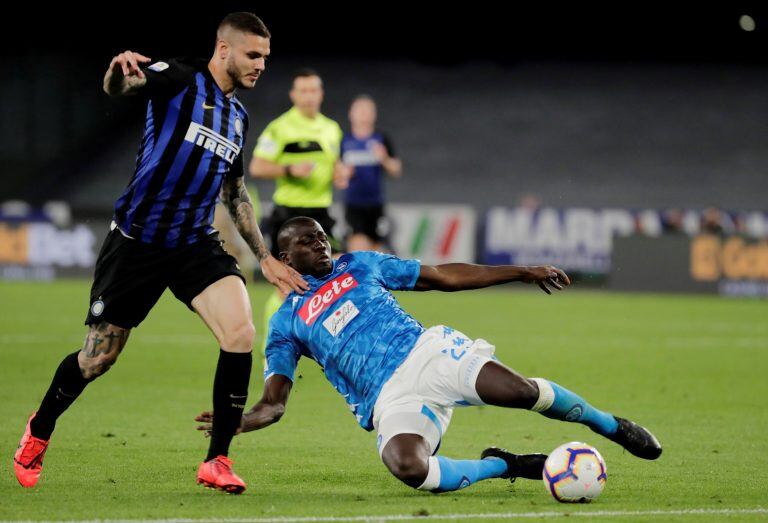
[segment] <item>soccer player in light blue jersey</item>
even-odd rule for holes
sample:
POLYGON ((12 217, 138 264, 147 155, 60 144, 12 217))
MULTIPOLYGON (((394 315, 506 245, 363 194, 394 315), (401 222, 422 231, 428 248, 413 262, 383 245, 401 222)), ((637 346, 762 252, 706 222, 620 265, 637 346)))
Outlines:
MULTIPOLYGON (((311 287, 303 296, 292 292, 271 320, 266 352, 265 385, 262 398, 242 419, 241 432, 261 429, 282 418, 300 356, 316 360, 335 389, 342 395, 361 426, 368 431, 376 430, 379 455, 392 474, 411 487, 434 492, 454 491, 488 478, 517 478, 542 479, 545 454, 518 455, 495 447, 483 450, 480 460, 457 460, 435 455, 456 406, 487 405, 531 410, 553 419, 581 423, 643 459, 657 459, 662 447, 649 431, 634 423, 595 408, 574 392, 544 378, 526 378, 494 359, 495 348, 483 339, 473 340, 453 328, 441 325, 425 328, 400 307, 390 290, 456 291, 480 288, 518 281, 535 284, 549 294, 571 283, 564 272, 554 267, 487 266, 457 263, 432 266, 375 252, 352 252, 333 261, 327 235, 319 224, 303 216, 284 223, 278 236, 280 259, 303 275, 311 287)), ((214 414, 206 411, 195 419, 204 423, 199 429, 208 431, 214 414)))

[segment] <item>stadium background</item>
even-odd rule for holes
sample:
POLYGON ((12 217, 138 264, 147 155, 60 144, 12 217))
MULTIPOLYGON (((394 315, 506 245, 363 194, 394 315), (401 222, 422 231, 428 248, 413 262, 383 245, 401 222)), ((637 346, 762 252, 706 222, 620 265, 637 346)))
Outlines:
MULTIPOLYGON (((251 115, 246 161, 262 127, 290 106, 287 94, 292 72, 301 65, 315 68, 323 77, 326 93, 323 111, 347 128, 347 103, 358 93, 370 93, 379 103, 380 126, 392 136, 405 166, 403 179, 386 184, 395 227, 392 240, 399 254, 436 262, 452 260, 498 263, 557 263, 579 276, 580 288, 768 296, 768 68, 765 8, 725 2, 695 8, 633 2, 618 7, 516 6, 503 10, 491 2, 466 8, 414 8, 406 3, 375 4, 353 3, 291 10, 226 2, 210 6, 132 4, 118 15, 69 5, 32 13, 11 8, 4 20, 0 90, 0 349, 3 409, 3 451, 13 448, 22 418, 36 404, 59 356, 81 336, 90 274, 116 198, 131 174, 144 114, 141 100, 110 100, 101 90, 101 78, 111 56, 127 48, 158 58, 209 54, 217 21, 230 10, 255 10, 273 31, 271 59, 255 90, 240 95, 251 115)), ((402 297, 421 321, 466 323, 471 334, 527 347, 549 357, 547 365, 523 353, 518 361, 541 372, 567 373, 574 365, 561 362, 578 351, 617 372, 610 348, 629 351, 623 356, 674 389, 676 364, 690 369, 690 383, 676 383, 683 389, 700 391, 700 407, 723 419, 722 433, 689 431, 680 442, 710 436, 697 452, 715 452, 708 443, 733 436, 724 421, 749 424, 737 463, 709 480, 746 472, 768 450, 756 435, 768 426, 764 413, 749 419, 750 399, 736 412, 726 411, 727 398, 764 397, 767 338, 765 301, 684 296, 572 293, 551 309, 530 301, 540 297, 491 292, 445 303, 436 298, 402 297), (517 320, 535 330, 548 328, 538 315, 555 314, 563 330, 556 338, 538 332, 504 333, 482 311, 520 310, 517 320), (611 328, 590 323, 596 315, 623 326, 623 314, 605 314, 615 307, 648 327, 611 328)), ((129 390, 132 376, 145 384, 143 364, 171 368, 189 351, 205 353, 205 333, 167 297, 127 352, 139 353, 100 385, 104 393, 129 390), (172 335, 189 343, 164 356, 149 356, 172 335)), ((320 493, 307 513, 285 508, 276 493, 277 515, 326 515, 376 513, 450 512, 451 507, 406 496, 390 478, 367 471, 359 497, 371 496, 383 481, 401 504, 322 508, 320 493)), ((42 511, 23 513, 8 473, 0 488, 0 519, 90 517, 85 510, 58 513, 57 501, 69 499, 53 473, 42 511)), ((187 477, 181 476, 154 510, 136 507, 140 496, 96 514, 100 517, 194 517, 187 511, 167 508, 175 488, 183 492, 187 477)), ((205 405, 207 393, 195 392, 196 404, 183 395, 197 384, 206 391, 211 363, 201 359, 197 377, 171 390, 170 404, 183 403, 178 419, 205 405)), ((91 416, 85 399, 68 423, 84 418, 94 424, 95 448, 112 445, 104 419, 123 442, 121 415, 91 416)), ((730 497, 732 510, 754 510, 767 476, 758 471, 753 488, 730 497)), ((719 505, 692 486, 693 506, 665 488, 673 511, 719 505)), ((675 413, 654 407, 667 398, 657 390, 636 401, 658 422, 675 413)), ((636 506, 632 496, 614 494, 612 510, 657 509, 657 504, 636 506)), ((307 369, 307 391, 324 390, 320 374, 307 369)), ((345 417, 333 435, 344 439, 355 430, 345 417)), ((133 421, 161 416, 141 403, 133 421)), ((258 182, 260 198, 268 202, 273 184, 258 182)), ((266 291, 257 284, 252 291, 257 312, 266 291)), ((473 441, 458 426, 453 447, 473 441)), ((638 377, 619 375, 613 384, 638 383, 638 377)), ((292 468, 289 477, 320 487, 292 468)), ((91 398, 91 408, 109 406, 109 400, 91 398)), ((338 465, 318 458, 316 470, 338 465)), ((195 457, 196 445, 184 443, 183 450, 195 457)), ((271 463, 274 442, 261 459, 271 463)), ((590 389, 588 377, 570 379, 590 389)), ((675 489, 684 481, 669 470, 675 489)), ((608 454, 628 467, 636 462, 608 454)), ((691 457, 688 465, 712 465, 691 457)), ((228 505, 221 514, 240 514, 228 505)), ((73 455, 88 455, 75 444, 73 455)), ((330 483, 348 476, 331 474, 330 483)), ((631 485, 626 474, 617 485, 631 485)), ((610 382, 602 392, 611 399, 610 382)))

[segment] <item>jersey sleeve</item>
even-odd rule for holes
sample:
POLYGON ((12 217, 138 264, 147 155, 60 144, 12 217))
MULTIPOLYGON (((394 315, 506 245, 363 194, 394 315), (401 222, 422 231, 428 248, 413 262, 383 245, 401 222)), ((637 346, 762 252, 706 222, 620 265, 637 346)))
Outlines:
MULTIPOLYGON (((403 260, 393 255, 374 252, 368 252, 364 254, 369 258, 369 263, 374 269, 379 280, 384 287, 390 290, 412 290, 414 287, 419 277, 421 264, 420 260, 415 259, 403 260)), ((357 256, 362 253, 356 253, 357 256)))
POLYGON ((347 141, 348 135, 345 133, 342 134, 342 139, 340 143, 340 157, 343 159, 344 154, 347 148, 348 139, 347 141))
POLYGON ((241 150, 240 154, 236 157, 226 175, 226 179, 230 180, 238 178, 242 178, 244 176, 243 155, 243 151, 241 150))
POLYGON ((175 59, 170 59, 166 62, 162 61, 155 62, 143 69, 147 82, 139 92, 151 98, 162 97, 170 98, 181 92, 184 88, 188 86, 195 73, 194 68, 175 59))
POLYGON ((265 381, 273 375, 278 374, 285 376, 293 382, 296 367, 301 356, 301 348, 293 339, 289 331, 288 324, 289 319, 279 311, 271 319, 265 354, 266 356, 266 364, 264 370, 264 377, 265 381))
POLYGON ((276 130, 276 127, 272 121, 264 130, 259 137, 254 152, 254 157, 261 158, 275 163, 281 154, 285 145, 280 138, 279 134, 276 130))
POLYGON ((391 139, 388 135, 382 133, 382 142, 389 156, 393 158, 397 157, 393 143, 391 139))
POLYGON ((337 160, 341 159, 341 148, 343 141, 344 137, 344 133, 342 129, 338 123, 334 121, 335 130, 336 138, 336 148, 334 152, 337 160))

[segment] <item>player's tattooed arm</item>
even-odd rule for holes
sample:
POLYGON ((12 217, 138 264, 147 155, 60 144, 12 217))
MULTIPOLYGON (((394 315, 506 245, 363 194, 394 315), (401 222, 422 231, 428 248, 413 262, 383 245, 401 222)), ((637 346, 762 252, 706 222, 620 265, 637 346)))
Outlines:
POLYGON ((222 188, 222 199, 239 232, 257 258, 259 262, 264 261, 270 254, 264 242, 263 236, 258 225, 251 200, 246 188, 243 177, 236 177, 225 181, 222 188))
POLYGON ((223 183, 221 198, 228 210, 239 232, 259 261, 262 273, 269 282, 277 287, 285 297, 292 291, 302 294, 310 287, 298 272, 284 264, 272 256, 266 246, 261 232, 258 225, 251 200, 246 188, 243 177, 239 176, 228 179, 223 183))
POLYGON ((151 62, 150 58, 128 50, 113 57, 105 75, 103 83, 103 88, 106 93, 111 96, 122 96, 136 93, 139 89, 145 85, 147 81, 146 77, 142 71, 139 64, 151 62))
POLYGON ((414 290, 420 291, 437 290, 449 292, 476 289, 518 281, 525 283, 536 283, 546 294, 551 294, 551 289, 562 290, 565 286, 570 285, 570 280, 564 271, 553 266, 515 266, 511 265, 493 266, 458 263, 431 266, 422 264, 414 290))

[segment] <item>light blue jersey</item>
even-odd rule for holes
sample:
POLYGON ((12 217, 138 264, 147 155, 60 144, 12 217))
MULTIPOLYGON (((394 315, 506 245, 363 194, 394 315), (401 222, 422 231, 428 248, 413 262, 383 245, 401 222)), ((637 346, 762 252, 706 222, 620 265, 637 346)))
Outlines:
POLYGON ((334 263, 332 273, 321 279, 303 275, 311 289, 302 296, 292 292, 271 319, 266 351, 265 379, 277 373, 293 380, 298 360, 303 355, 313 359, 321 366, 328 380, 343 397, 363 428, 372 430, 373 407, 383 386, 409 354, 425 328, 400 307, 390 290, 412 290, 420 274, 420 262, 416 260, 402 260, 394 256, 373 252, 356 252, 344 255, 334 263))

